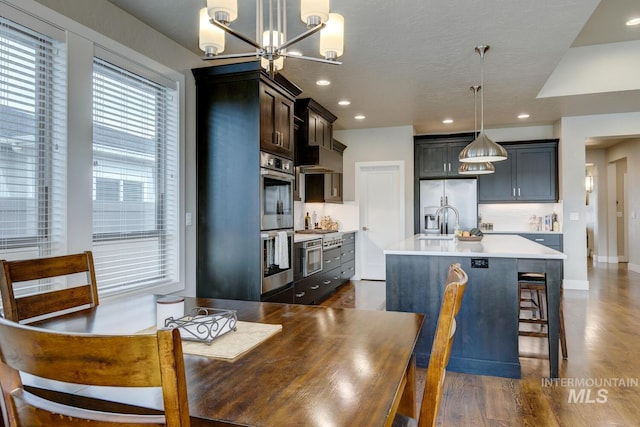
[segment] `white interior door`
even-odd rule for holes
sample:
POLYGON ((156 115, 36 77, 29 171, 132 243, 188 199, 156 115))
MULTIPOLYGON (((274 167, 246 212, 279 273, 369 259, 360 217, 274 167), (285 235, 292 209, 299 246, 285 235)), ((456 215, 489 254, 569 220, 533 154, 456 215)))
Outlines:
POLYGON ((356 193, 358 198, 360 231, 358 252, 361 278, 368 280, 385 280, 385 266, 384 249, 402 240, 404 236, 404 162, 367 162, 356 164, 356 193))

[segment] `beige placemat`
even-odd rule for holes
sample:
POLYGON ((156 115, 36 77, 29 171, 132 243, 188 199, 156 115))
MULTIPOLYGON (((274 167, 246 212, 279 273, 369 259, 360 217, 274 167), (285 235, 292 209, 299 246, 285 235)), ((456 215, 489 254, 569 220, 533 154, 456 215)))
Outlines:
MULTIPOLYGON (((203 343, 183 340, 183 353, 230 360, 236 358, 254 348, 264 341, 282 330, 282 325, 278 324, 270 324, 251 322, 237 321, 235 331, 231 331, 213 340, 210 345, 203 343)), ((156 327, 154 326, 139 332, 146 333, 155 332, 156 327)))

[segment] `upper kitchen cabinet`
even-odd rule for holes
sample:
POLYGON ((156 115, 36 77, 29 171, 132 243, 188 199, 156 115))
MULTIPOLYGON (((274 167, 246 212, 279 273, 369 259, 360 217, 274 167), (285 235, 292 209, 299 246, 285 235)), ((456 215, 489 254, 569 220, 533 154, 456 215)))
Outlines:
POLYGON ((294 160, 294 101, 289 94, 265 82, 260 82, 260 150, 294 160))
POLYGON ((527 202, 558 202, 558 184, 557 155, 558 139, 552 140, 542 140, 518 143, 501 143, 506 149, 509 156, 507 160, 494 163, 495 174, 482 175, 478 176, 479 194, 479 203, 527 202))
POLYGON ((303 120, 299 142, 304 145, 322 147, 328 150, 332 150, 333 135, 332 130, 333 122, 338 118, 321 105, 311 98, 296 100, 295 107, 296 115, 303 120))
POLYGON ((311 98, 306 98, 295 101, 295 115, 302 119, 296 139, 295 156, 295 165, 301 167, 304 173, 342 173, 342 157, 340 148, 334 147, 332 135, 333 122, 338 118, 311 98))
POLYGON ((461 150, 473 140, 473 133, 464 134, 448 135, 423 135, 414 137, 414 151, 415 169, 419 179, 430 178, 459 177, 458 170, 460 164, 458 157, 461 150))

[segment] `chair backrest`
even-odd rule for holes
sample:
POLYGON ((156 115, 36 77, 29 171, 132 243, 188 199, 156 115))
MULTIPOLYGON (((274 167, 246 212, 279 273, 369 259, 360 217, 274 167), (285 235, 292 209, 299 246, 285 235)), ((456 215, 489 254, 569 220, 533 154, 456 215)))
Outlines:
POLYGON ((41 316, 52 315, 57 312, 83 306, 93 307, 98 305, 98 293, 92 254, 89 250, 83 253, 62 256, 14 261, 1 260, 0 287, 5 318, 18 322, 25 321, 41 316), (16 283, 77 274, 78 273, 86 273, 88 283, 84 283, 78 286, 64 288, 21 296, 16 296, 16 283))
POLYGON ((442 396, 446 369, 450 356, 456 328, 456 322, 455 318, 460 309, 462 301, 468 280, 467 274, 461 269, 460 264, 451 264, 449 269, 444 293, 429 361, 423 397, 420 409, 420 415, 418 421, 419 427, 435 426, 442 396))
POLYGON ((0 318, 0 383, 6 408, 9 427, 36 426, 115 426, 127 423, 131 425, 186 427, 190 425, 184 363, 179 329, 160 329, 156 334, 117 336, 56 332, 21 324, 0 318), (49 400, 31 393, 23 388, 20 372, 26 373, 52 380, 76 384, 121 387, 162 387, 165 414, 138 415, 90 410, 49 400))

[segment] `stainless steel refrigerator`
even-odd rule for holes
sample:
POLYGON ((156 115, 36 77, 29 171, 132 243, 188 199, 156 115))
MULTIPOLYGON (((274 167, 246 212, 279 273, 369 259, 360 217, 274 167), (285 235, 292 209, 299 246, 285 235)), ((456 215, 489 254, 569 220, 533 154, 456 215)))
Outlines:
MULTIPOLYGON (((420 207, 419 211, 420 219, 420 233, 436 232, 435 228, 438 224, 435 215, 437 209, 444 205, 453 206, 459 213, 459 224, 461 230, 469 230, 477 226, 478 218, 477 179, 420 180, 420 207)), ((443 227, 440 228, 440 232, 446 234, 453 234, 457 220, 451 209, 443 211, 442 217, 443 227)))

